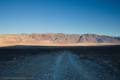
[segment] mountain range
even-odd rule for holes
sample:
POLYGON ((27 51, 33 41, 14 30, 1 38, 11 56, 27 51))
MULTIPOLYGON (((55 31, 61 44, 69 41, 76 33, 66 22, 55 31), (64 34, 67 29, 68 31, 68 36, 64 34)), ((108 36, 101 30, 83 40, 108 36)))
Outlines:
POLYGON ((64 45, 62 46, 67 45, 88 45, 105 44, 103 45, 107 44, 111 44, 109 45, 113 44, 117 45, 120 44, 120 37, 114 37, 105 35, 89 34, 72 34, 56 33, 51 33, 41 34, 36 33, 32 34, 0 34, 0 46, 18 45, 64 45))

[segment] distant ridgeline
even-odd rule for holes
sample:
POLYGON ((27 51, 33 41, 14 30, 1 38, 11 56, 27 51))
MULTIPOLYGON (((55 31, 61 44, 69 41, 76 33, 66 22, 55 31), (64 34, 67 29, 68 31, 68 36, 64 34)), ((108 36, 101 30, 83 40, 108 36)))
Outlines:
POLYGON ((64 44, 79 43, 120 43, 120 38, 118 38, 110 36, 103 35, 89 34, 65 34, 61 33, 53 34, 47 33, 49 34, 0 34, 0 45, 13 44, 28 44, 26 43, 30 44, 28 43, 37 44, 55 44, 57 43, 60 44, 58 43, 62 44, 60 43, 64 44))

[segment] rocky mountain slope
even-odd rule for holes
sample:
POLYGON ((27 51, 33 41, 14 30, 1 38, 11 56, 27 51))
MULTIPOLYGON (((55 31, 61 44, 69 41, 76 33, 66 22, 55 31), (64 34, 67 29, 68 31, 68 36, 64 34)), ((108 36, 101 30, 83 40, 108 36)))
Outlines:
POLYGON ((10 44, 16 45, 23 44, 21 45, 28 44, 33 44, 37 45, 35 44, 39 45, 50 44, 75 44, 90 43, 113 43, 118 44, 120 43, 120 39, 118 38, 113 37, 104 35, 88 34, 62 34, 64 33, 51 34, 47 33, 49 34, 0 34, 0 45, 10 45, 8 44, 12 45, 10 44))

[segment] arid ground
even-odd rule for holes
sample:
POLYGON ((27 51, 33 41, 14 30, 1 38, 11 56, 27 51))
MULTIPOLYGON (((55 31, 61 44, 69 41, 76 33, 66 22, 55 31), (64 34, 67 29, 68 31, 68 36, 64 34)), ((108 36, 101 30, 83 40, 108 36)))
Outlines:
POLYGON ((83 47, 78 46, 74 47, 75 46, 68 47, 56 46, 13 46, 9 47, 1 47, 0 50, 0 80, 120 80, 120 75, 119 77, 120 71, 120 46, 81 46, 83 47))

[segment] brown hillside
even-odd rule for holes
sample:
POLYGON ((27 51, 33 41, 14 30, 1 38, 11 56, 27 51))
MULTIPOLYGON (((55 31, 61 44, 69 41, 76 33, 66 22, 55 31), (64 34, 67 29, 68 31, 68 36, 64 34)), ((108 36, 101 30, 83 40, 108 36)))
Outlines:
POLYGON ((93 45, 98 44, 120 44, 120 40, 116 38, 109 36, 102 35, 90 34, 68 34, 59 33, 55 34, 0 34, 0 46, 15 45, 64 45, 62 46, 66 45, 70 46, 68 45, 91 45, 95 44, 93 45))

